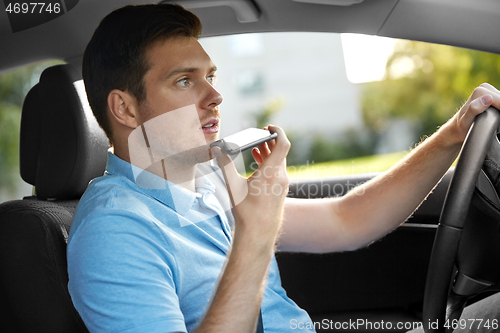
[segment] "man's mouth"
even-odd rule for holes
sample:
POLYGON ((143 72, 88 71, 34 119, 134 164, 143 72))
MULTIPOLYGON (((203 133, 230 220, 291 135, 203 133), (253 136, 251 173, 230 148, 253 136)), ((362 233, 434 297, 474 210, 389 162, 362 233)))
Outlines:
POLYGON ((206 134, 213 134, 218 132, 219 131, 218 122, 219 124, 219 119, 217 118, 212 118, 201 127, 203 128, 201 128, 205 135, 206 134))

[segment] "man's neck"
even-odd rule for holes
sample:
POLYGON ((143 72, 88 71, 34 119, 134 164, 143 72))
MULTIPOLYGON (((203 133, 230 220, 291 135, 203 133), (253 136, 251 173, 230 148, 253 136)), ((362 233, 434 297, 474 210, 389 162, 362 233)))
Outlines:
MULTIPOLYGON (((166 158, 155 163, 145 170, 157 176, 187 189, 195 193, 195 182, 196 164, 190 164, 180 163, 172 159, 166 158)), ((124 151, 119 149, 114 148, 113 153, 118 157, 132 164, 130 157, 127 150, 124 151)), ((136 165, 134 166, 141 167, 136 165)))
POLYGON ((161 163, 162 167, 161 175, 157 175, 191 191, 196 193, 195 186, 195 182, 196 164, 192 165, 182 165, 174 163, 170 163, 167 158, 161 163))

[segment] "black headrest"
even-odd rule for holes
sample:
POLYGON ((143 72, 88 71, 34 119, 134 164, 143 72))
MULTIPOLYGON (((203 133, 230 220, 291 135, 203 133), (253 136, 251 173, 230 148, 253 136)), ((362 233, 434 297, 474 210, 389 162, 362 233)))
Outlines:
POLYGON ((25 99, 22 112, 20 139, 20 168, 21 176, 26 182, 35 186, 36 194, 40 199, 68 199, 79 198, 85 190, 90 180, 103 174, 107 158, 108 140, 96 121, 88 104, 80 71, 69 65, 58 65, 44 70, 38 83, 30 90, 25 99))

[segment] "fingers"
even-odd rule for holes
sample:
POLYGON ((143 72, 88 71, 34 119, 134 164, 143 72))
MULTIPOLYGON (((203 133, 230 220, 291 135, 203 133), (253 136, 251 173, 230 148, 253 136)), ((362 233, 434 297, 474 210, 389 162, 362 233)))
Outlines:
POLYGON ((276 143, 275 139, 272 140, 268 141, 270 142, 267 142, 268 147, 270 150, 271 151, 273 150, 276 143))
MULTIPOLYGON (((265 129, 278 134, 277 138, 269 141, 258 146, 258 148, 253 148, 251 152, 252 156, 260 167, 271 155, 271 152, 277 151, 272 154, 274 156, 271 161, 268 162, 269 165, 281 165, 284 159, 285 159, 290 147, 290 143, 283 129, 277 126, 270 125, 264 128, 265 129)), ((211 149, 210 153, 217 158, 218 163, 221 168, 228 166, 228 176, 230 179, 235 178, 242 178, 237 172, 230 158, 221 152, 220 148, 216 147, 211 149)))
POLYGON ((459 112, 459 116, 462 123, 466 125, 471 124, 476 116, 486 110, 488 107, 493 106, 499 109, 500 107, 500 92, 493 86, 487 83, 484 83, 475 89, 467 101, 459 112))
POLYGON ((260 166, 262 163, 263 162, 263 158, 258 148, 254 147, 256 148, 253 148, 251 153, 258 166, 260 166))
POLYGON ((483 83, 479 86, 485 88, 493 92, 494 91, 498 91, 494 86, 488 83, 483 83))
POLYGON ((469 108, 469 114, 474 117, 486 110, 492 103, 493 99, 491 95, 487 94, 475 99, 470 103, 469 108))
MULTIPOLYGON (((500 110, 500 91, 490 84, 486 83, 483 83, 473 91, 466 104, 465 105, 467 109, 468 105, 473 103, 472 102, 486 95, 490 95, 492 98, 492 102, 487 106, 491 105, 500 110)), ((475 110, 480 109, 481 104, 480 106, 477 101, 473 108, 475 110)), ((488 103, 488 101, 483 101, 483 103, 488 103)))
MULTIPOLYGON (((258 165, 259 166, 260 166, 266 158, 270 155, 274 148, 276 144, 276 140, 274 139, 267 142, 263 143, 258 146, 258 148, 253 148, 252 151, 252 155, 258 165)), ((267 126, 262 129, 267 130, 268 130, 268 126, 267 126)))
POLYGON ((268 151, 273 151, 274 148, 276 144, 276 139, 273 139, 271 140, 267 142, 266 141, 267 147, 270 150, 268 151))
POLYGON ((271 150, 269 149, 268 144, 267 142, 264 143, 259 145, 258 148, 258 149, 264 160, 271 154, 271 150))
MULTIPOLYGON (((269 141, 268 140, 267 145, 270 151, 272 151, 276 143, 275 139, 269 141)), ((265 130, 269 130, 268 126, 273 126, 275 125, 270 125, 263 128, 265 130)))
POLYGON ((471 96, 465 105, 461 109, 458 114, 458 128, 460 128, 463 135, 465 135, 474 121, 476 116, 483 112, 491 105, 492 99, 491 95, 483 95, 474 99, 472 95, 471 96))
MULTIPOLYGON (((263 165, 269 165, 276 166, 281 165, 289 151, 290 147, 290 143, 285 133, 282 128, 273 125, 269 125, 268 128, 271 132, 276 132, 278 135, 276 139, 275 138, 275 143, 272 149, 272 153, 264 159, 263 165)), ((261 153, 262 155, 262 150, 261 153)))
POLYGON ((475 89, 466 102, 453 118, 455 120, 450 122, 451 126, 455 126, 455 131, 451 132, 454 134, 449 137, 459 142, 463 142, 476 116, 483 112, 491 106, 500 109, 500 92, 493 86, 487 83, 483 83, 475 89))
MULTIPOLYGON (((275 139, 273 139, 263 144, 261 148, 259 145, 259 149, 262 151, 264 151, 267 153, 267 157, 272 150, 275 145, 275 139)), ((265 130, 269 130, 269 126, 273 126, 274 125, 270 125, 263 128, 265 130)), ((273 133, 273 131, 269 131, 272 133, 273 133)))

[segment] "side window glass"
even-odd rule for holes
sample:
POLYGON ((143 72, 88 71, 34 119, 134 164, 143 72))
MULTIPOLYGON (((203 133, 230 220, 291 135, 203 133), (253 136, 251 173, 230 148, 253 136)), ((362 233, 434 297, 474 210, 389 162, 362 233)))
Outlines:
MULTIPOLYGON (((218 68, 217 88, 225 98, 221 106, 222 123, 221 138, 249 127, 262 127, 270 123, 283 127, 292 144, 287 161, 290 178, 309 178, 350 175, 386 171, 424 138, 434 132, 452 116, 476 86, 484 82, 500 86, 500 57, 497 55, 442 45, 352 34, 310 33, 288 33, 249 34, 206 38, 199 40, 218 68)), ((245 159, 247 173, 257 167, 248 154, 245 159)))

